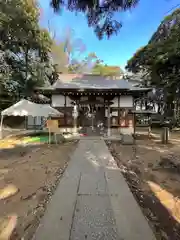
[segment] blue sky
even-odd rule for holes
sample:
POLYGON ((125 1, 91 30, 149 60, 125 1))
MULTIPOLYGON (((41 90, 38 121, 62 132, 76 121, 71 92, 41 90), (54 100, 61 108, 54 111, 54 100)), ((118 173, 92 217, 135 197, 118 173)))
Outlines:
POLYGON ((49 6, 50 0, 39 0, 42 10, 42 14, 40 24, 44 27, 48 27, 48 20, 50 26, 53 31, 55 30, 57 38, 61 39, 66 29, 70 27, 70 28, 74 29, 74 38, 81 38, 86 47, 86 53, 91 52, 96 52, 96 55, 101 59, 107 64, 112 65, 116 65, 121 66, 123 69, 128 59, 135 53, 137 49, 146 44, 162 20, 167 14, 170 9, 180 3, 180 0, 141 0, 135 9, 125 13, 117 13, 115 18, 122 22, 123 25, 118 35, 110 38, 110 40, 104 39, 99 41, 95 35, 92 29, 88 27, 86 19, 82 14, 75 14, 70 12, 64 11, 56 15, 49 6))

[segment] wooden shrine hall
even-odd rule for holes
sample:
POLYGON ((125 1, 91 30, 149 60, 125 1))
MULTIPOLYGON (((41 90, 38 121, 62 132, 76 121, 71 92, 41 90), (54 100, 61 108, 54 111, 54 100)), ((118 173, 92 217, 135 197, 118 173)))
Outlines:
POLYGON ((134 131, 134 118, 133 112, 135 109, 135 99, 145 96, 151 89, 138 87, 133 86, 128 80, 122 79, 117 79, 88 74, 83 74, 79 75, 75 74, 60 74, 58 80, 53 85, 36 89, 36 92, 42 94, 50 99, 50 105, 65 114, 61 117, 58 117, 59 127, 62 132, 76 132, 80 131, 85 133, 97 135, 102 134, 106 134, 109 136, 115 132, 122 134, 132 134, 134 131))

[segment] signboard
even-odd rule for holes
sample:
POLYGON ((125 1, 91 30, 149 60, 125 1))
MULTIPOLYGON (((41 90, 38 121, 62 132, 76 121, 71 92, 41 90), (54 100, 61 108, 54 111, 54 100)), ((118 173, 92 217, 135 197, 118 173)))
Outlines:
POLYGON ((58 120, 47 120, 46 124, 48 129, 51 131, 54 131, 58 129, 58 120))
POLYGON ((57 144, 57 139, 56 134, 58 131, 58 120, 53 120, 49 119, 51 120, 47 120, 46 125, 49 131, 49 144, 51 144, 51 133, 55 134, 54 135, 56 144, 57 144))
POLYGON ((119 117, 118 116, 118 111, 113 111, 111 114, 111 116, 119 117))

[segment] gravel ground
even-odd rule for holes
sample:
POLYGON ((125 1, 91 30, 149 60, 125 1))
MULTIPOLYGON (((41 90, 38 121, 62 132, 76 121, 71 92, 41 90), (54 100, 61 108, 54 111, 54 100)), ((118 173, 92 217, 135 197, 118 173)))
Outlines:
POLYGON ((179 142, 174 141, 173 143, 164 146, 154 139, 147 140, 147 138, 141 137, 136 140, 136 144, 129 146, 122 145, 116 141, 107 141, 107 144, 112 154, 115 158, 119 167, 120 168, 131 190, 149 222, 158 240, 176 240, 180 239, 180 151, 179 142))
MULTIPOLYGON (((52 145, 50 146, 46 144, 23 147, 16 147, 12 149, 0 150, 0 190, 4 188, 8 184, 14 184, 18 189, 18 193, 4 200, 0 200, 1 207, 0 210, 0 220, 11 214, 14 214, 18 216, 17 226, 11 238, 12 240, 23 239, 31 239, 32 236, 39 223, 39 221, 43 214, 46 208, 46 204, 51 197, 67 165, 71 155, 77 145, 77 141, 72 141, 57 145, 52 145)), ((0 224, 0 231, 2 230, 0 224)))

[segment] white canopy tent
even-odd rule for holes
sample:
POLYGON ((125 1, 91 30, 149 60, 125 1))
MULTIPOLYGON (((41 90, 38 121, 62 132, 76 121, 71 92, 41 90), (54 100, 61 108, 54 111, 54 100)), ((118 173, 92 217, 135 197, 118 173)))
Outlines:
POLYGON ((53 108, 49 105, 43 104, 37 104, 24 99, 23 99, 18 102, 10 107, 2 111, 1 114, 0 133, 1 136, 0 137, 2 137, 2 133, 3 119, 4 116, 25 116, 40 117, 44 117, 46 118, 50 116, 61 116, 64 114, 53 108))

